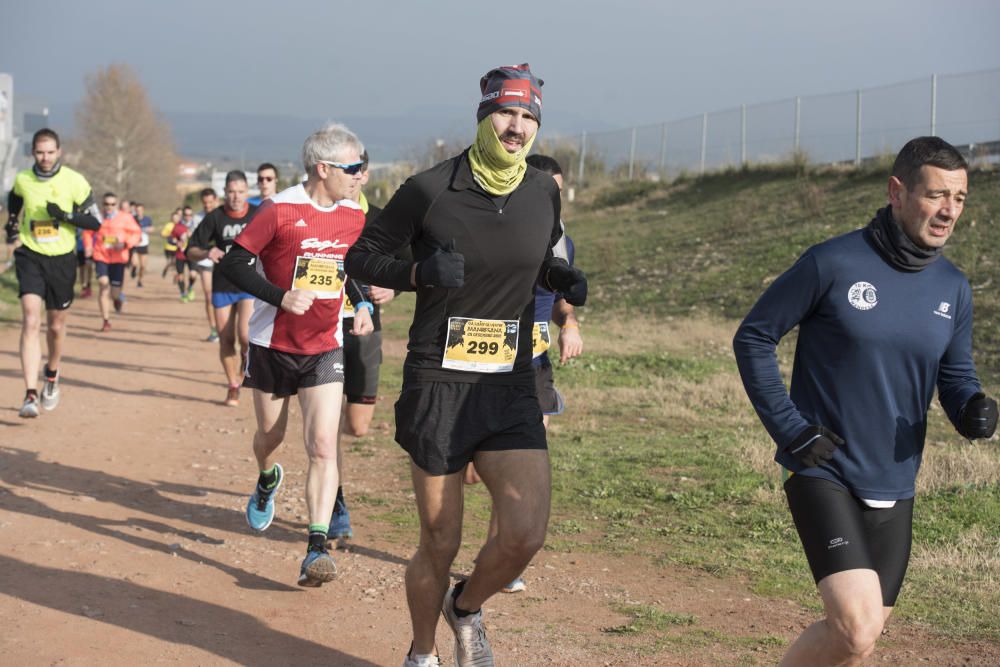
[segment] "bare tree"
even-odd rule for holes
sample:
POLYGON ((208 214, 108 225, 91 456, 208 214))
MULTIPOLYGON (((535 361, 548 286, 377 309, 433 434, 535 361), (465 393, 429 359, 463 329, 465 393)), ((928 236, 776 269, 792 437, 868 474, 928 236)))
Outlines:
POLYGON ((177 200, 176 181, 178 159, 174 149, 169 127, 152 108, 145 90, 134 70, 129 65, 113 64, 86 76, 86 95, 77 111, 78 148, 80 152, 80 167, 95 189, 95 194, 105 190, 112 190, 120 196, 140 200, 152 206, 169 206, 177 200))

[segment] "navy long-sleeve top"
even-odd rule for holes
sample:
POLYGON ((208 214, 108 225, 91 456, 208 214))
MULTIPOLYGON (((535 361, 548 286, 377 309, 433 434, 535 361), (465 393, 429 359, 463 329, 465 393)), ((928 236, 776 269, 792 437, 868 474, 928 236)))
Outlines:
POLYGON ((894 269, 876 250, 864 228, 809 248, 790 269, 772 283, 742 322, 734 338, 734 351, 745 389, 764 426, 777 445, 776 461, 794 473, 826 478, 846 486, 856 497, 874 500, 899 500, 913 497, 925 439, 927 414, 936 384, 941 404, 954 425, 965 402, 980 389, 972 357, 972 293, 965 275, 943 256, 916 273, 894 269), (846 440, 829 463, 804 469, 785 448, 810 424, 826 426, 846 440), (797 324, 799 328, 790 392, 784 387, 775 352, 778 341, 797 324))

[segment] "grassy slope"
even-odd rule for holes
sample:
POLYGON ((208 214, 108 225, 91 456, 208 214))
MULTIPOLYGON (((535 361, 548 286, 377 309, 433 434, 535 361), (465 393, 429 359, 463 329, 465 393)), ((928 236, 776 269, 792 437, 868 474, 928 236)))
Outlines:
MULTIPOLYGON (((593 290, 592 310, 627 307, 663 315, 680 315, 698 312, 738 319, 744 315, 767 283, 791 264, 810 245, 866 224, 885 200, 885 172, 817 172, 798 177, 790 170, 774 169, 731 173, 681 182, 669 187, 641 183, 607 190, 570 212, 570 231, 579 244, 578 262, 588 270, 593 290)), ((975 289, 977 361, 990 377, 1000 371, 1000 310, 998 260, 993 244, 1000 229, 1000 174, 975 171, 970 178, 970 199, 955 236, 949 242, 946 255, 965 271, 975 289)))

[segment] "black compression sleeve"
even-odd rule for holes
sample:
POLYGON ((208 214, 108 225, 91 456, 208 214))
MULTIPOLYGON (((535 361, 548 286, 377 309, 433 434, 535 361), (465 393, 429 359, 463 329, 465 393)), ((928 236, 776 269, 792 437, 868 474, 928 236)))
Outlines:
POLYGON ((86 198, 83 203, 74 206, 72 214, 67 218, 67 222, 77 227, 85 230, 96 231, 100 229, 101 223, 98 210, 91 193, 86 198))
POLYGON ((15 218, 21 211, 23 207, 23 198, 15 193, 12 188, 8 195, 7 205, 9 217, 15 218))
POLYGON ((229 252, 224 256, 219 265, 224 276, 240 289, 280 309, 285 290, 266 280, 257 270, 256 265, 258 259, 253 253, 234 242, 229 252))
POLYGON ((366 284, 348 277, 345 287, 346 295, 354 305, 363 302, 370 302, 370 287, 366 284))
POLYGON ((83 213, 77 213, 67 218, 67 222, 85 230, 98 231, 102 225, 94 216, 83 213))

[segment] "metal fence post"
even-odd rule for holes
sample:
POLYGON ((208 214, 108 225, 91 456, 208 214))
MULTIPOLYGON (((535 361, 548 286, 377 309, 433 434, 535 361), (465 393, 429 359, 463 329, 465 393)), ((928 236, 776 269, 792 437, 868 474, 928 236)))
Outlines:
POLYGON ((861 135, 862 113, 862 89, 857 89, 856 106, 856 141, 855 166, 860 166, 861 162, 861 135))
POLYGON ((637 128, 633 126, 631 133, 631 137, 629 158, 628 179, 632 180, 634 176, 634 167, 637 132, 637 128))
POLYGON ((937 75, 932 73, 931 80, 931 101, 930 108, 931 106, 930 125, 930 136, 936 136, 936 112, 937 90, 937 75))
POLYGON ((741 151, 740 155, 741 155, 740 161, 741 167, 747 165, 746 142, 746 103, 741 104, 741 151))
POLYGON ((708 112, 703 113, 702 124, 701 152, 700 157, 700 173, 705 174, 706 162, 707 132, 708 112))
POLYGON ((666 158, 667 136, 667 123, 663 123, 661 127, 660 157, 659 160, 659 172, 662 179, 666 179, 666 158))
POLYGON ((580 146, 580 153, 578 173, 578 182, 581 187, 584 182, 585 160, 586 158, 587 134, 585 130, 581 135, 580 146))
POLYGON ((795 100, 794 129, 794 151, 797 153, 800 147, 800 120, 801 98, 796 95, 795 100))

